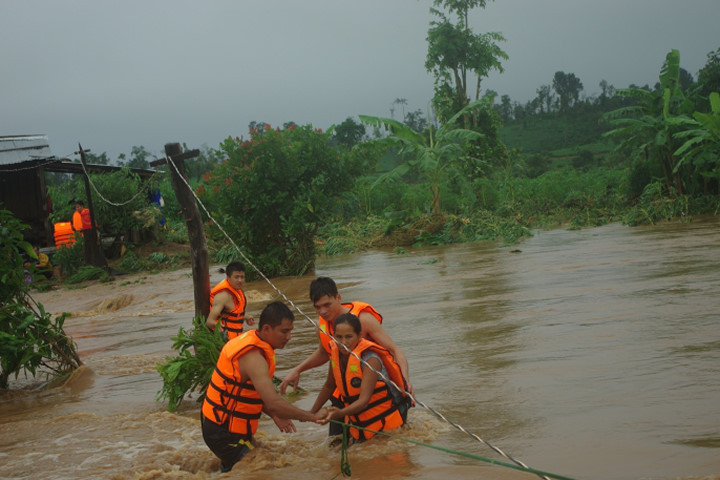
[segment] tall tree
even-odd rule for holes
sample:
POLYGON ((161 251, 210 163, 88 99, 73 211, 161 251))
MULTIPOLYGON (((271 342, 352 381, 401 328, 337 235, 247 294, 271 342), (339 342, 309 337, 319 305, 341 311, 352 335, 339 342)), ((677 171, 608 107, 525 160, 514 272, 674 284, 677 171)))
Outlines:
POLYGON ((428 126, 428 121, 426 117, 421 109, 417 109, 417 110, 409 112, 405 115, 405 125, 418 132, 423 132, 428 126))
POLYGON ((483 78, 487 77, 492 70, 503 71, 501 60, 507 60, 508 56, 496 43, 506 40, 499 32, 480 34, 474 34, 469 25, 469 12, 476 7, 484 8, 487 0, 434 0, 434 6, 430 11, 438 18, 430 23, 431 27, 428 31, 428 51, 424 67, 435 76, 435 93, 433 101, 436 113, 442 123, 447 120, 470 102, 468 74, 472 74, 477 80, 474 96, 476 100, 480 97, 480 85, 483 78), (440 9, 447 9, 447 14, 440 9))
POLYGON ((698 71, 697 87, 694 93, 698 97, 695 101, 699 111, 708 113, 710 110, 709 95, 713 92, 720 92, 720 47, 716 51, 708 53, 706 64, 698 71))
POLYGON ((609 98, 612 98, 615 94, 615 88, 604 79, 600 81, 599 85, 601 89, 601 94, 599 98, 599 102, 602 107, 607 102, 609 98))
POLYGON ((554 76, 553 81, 553 88, 558 96, 560 111, 565 112, 567 111, 578 101, 580 93, 583 89, 582 81, 572 73, 566 74, 561 71, 557 71, 554 76))
POLYGON ((349 117, 340 124, 335 126, 332 130, 332 139, 348 148, 351 148, 362 140, 366 133, 366 127, 362 123, 358 123, 350 117, 349 117))
POLYGON ((540 114, 542 114, 546 112, 550 112, 553 99, 551 85, 541 85, 536 91, 540 114))
POLYGON ((405 119, 405 107, 407 104, 407 99, 403 98, 397 98, 393 101, 393 105, 398 105, 402 106, 402 114, 401 118, 405 119))
POLYGON ((685 92, 691 89, 695 83, 693 76, 688 71, 683 68, 680 68, 679 75, 679 86, 682 91, 685 92))
POLYGON ((148 159, 154 159, 154 156, 150 152, 146 150, 144 146, 133 146, 131 150, 130 159, 127 163, 123 162, 124 158, 124 155, 121 156, 120 164, 125 165, 131 168, 135 168, 146 169, 150 167, 148 159))
POLYGON ((509 95, 502 95, 500 104, 498 105, 496 109, 501 118, 504 122, 510 122, 513 118, 513 107, 511 99, 509 95))

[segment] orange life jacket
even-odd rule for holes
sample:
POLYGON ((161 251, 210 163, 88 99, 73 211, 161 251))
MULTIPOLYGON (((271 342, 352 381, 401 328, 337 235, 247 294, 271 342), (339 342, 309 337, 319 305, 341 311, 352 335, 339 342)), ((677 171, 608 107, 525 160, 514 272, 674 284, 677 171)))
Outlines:
POLYGON ((92 224, 91 220, 90 211, 87 207, 80 211, 81 221, 82 228, 83 230, 92 228, 92 224))
MULTIPOLYGON (((403 425, 403 420, 387 383, 379 377, 366 409, 356 414, 345 418, 345 423, 355 425, 377 431, 388 431, 403 425)), ((330 355, 331 367, 336 386, 340 394, 339 398, 346 407, 356 401, 361 391, 362 375, 362 365, 359 359, 352 355, 348 355, 348 360, 344 371, 342 371, 340 359, 340 347, 333 342, 330 355)), ((353 351, 360 358, 366 349, 378 354, 390 380, 405 390, 406 386, 399 366, 388 350, 366 339, 361 339, 353 351)), ((349 431, 353 438, 367 440, 376 434, 371 432, 350 427, 349 431)))
MULTIPOLYGON (((334 341, 322 332, 324 332, 334 336, 334 327, 326 320, 323 317, 319 317, 318 324, 321 331, 317 331, 322 347, 326 352, 330 353, 330 345, 335 345, 334 341)), ((359 317, 361 313, 366 312, 372 314, 382 325, 382 315, 373 308, 370 304, 363 302, 354 302, 350 303, 343 303, 342 306, 350 308, 349 312, 359 317)))
POLYGON ((221 350, 216 366, 211 378, 202 407, 202 415, 209 420, 220 425, 227 425, 229 432, 246 435, 255 433, 264 403, 249 379, 243 379, 239 371, 238 361, 240 357, 255 348, 260 349, 269 366, 269 376, 273 376, 276 364, 274 350, 271 345, 260 338, 257 334, 257 330, 251 330, 227 342, 221 350))
POLYGON ((54 239, 56 247, 58 248, 71 245, 75 242, 75 238, 74 233, 71 222, 58 222, 54 224, 54 239))
POLYGON ((82 232, 83 228, 82 214, 76 210, 73 214, 72 221, 72 227, 74 231, 78 232, 82 232))
POLYGON ((225 330, 229 339, 234 338, 242 334, 243 326, 245 315, 245 310, 247 302, 243 291, 234 289, 225 278, 222 282, 218 283, 210 292, 210 308, 212 308, 214 298, 217 293, 221 291, 226 291, 230 293, 234 300, 235 306, 231 311, 223 310, 218 318, 225 330))

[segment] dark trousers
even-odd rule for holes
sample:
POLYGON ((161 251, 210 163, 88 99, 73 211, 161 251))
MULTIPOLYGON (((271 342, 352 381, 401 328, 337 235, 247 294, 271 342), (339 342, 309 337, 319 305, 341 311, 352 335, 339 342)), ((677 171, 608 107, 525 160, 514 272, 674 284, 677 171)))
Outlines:
MULTIPOLYGON (((331 436, 341 435, 343 432, 343 426, 337 423, 329 422, 329 431, 328 435, 331 436)), ((339 399, 334 396, 330 396, 331 405, 338 408, 344 408, 345 405, 339 399)))
POLYGON ((209 448, 221 461, 221 472, 227 472, 253 448, 252 443, 252 435, 243 435, 229 432, 227 425, 219 425, 209 420, 202 416, 202 432, 204 441, 209 448))

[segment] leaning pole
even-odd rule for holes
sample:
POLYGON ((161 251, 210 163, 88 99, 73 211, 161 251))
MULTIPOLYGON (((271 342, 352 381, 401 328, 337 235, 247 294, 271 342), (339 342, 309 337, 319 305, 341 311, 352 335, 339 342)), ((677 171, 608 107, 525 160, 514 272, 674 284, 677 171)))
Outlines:
MULTIPOLYGON (((209 312, 209 299, 210 287, 208 251, 202 218, 194 196, 188 185, 184 159, 198 157, 199 150, 193 150, 183 153, 180 143, 167 143, 165 149, 172 186, 176 196, 186 223, 190 245, 195 309, 195 317, 201 315, 206 318, 209 312)), ((165 161, 161 160, 152 163, 156 164, 165 161)))

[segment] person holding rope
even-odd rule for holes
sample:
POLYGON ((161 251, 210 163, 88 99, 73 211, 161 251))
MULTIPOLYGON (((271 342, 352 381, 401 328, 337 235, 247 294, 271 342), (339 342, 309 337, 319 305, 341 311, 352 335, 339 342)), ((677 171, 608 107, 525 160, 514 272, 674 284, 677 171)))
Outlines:
POLYGON ((213 332, 219 321, 221 330, 226 334, 229 340, 242 334, 244 322, 251 326, 255 323, 254 317, 245 313, 247 302, 242 287, 245 281, 245 267, 243 263, 234 260, 225 268, 226 278, 215 286, 210 293, 210 310, 205 323, 213 332))
MULTIPOLYGON (((330 277, 318 277, 310 283, 310 297, 316 312, 319 316, 319 326, 322 331, 318 331, 320 344, 314 352, 300 364, 294 368, 285 376, 280 385, 280 391, 283 395, 290 384, 296 391, 299 382, 300 374, 305 371, 324 364, 330 357, 330 346, 335 343, 329 335, 334 335, 334 322, 341 315, 345 313, 352 313, 359 318, 361 326, 360 336, 374 342, 390 352, 400 367, 408 392, 413 393, 412 387, 409 381, 409 368, 407 360, 402 350, 393 341, 381 326, 382 316, 369 304, 362 302, 343 303, 335 282, 330 277)), ((330 434, 334 435, 341 432, 341 428, 336 424, 330 424, 330 434)), ((338 400, 331 396, 334 405, 341 407, 342 405, 338 400)))
POLYGON ((409 397, 384 380, 377 372, 388 378, 402 388, 406 387, 400 367, 388 350, 375 343, 361 337, 361 323, 358 317, 350 313, 346 313, 337 317, 334 322, 335 338, 344 348, 333 342, 330 346, 330 365, 327 378, 310 412, 318 413, 337 388, 342 407, 331 406, 327 410, 327 414, 323 421, 340 420, 360 428, 350 427, 349 432, 355 441, 364 441, 376 435, 372 431, 390 431, 405 424, 410 403, 409 397))
POLYGON ((292 420, 322 422, 328 414, 326 409, 309 412, 293 406, 278 394, 272 381, 275 365, 275 350, 284 348, 290 339, 295 316, 283 302, 274 302, 267 305, 261 313, 258 327, 228 341, 221 351, 202 406, 202 432, 205 443, 221 461, 221 472, 227 472, 250 451, 254 448, 253 439, 262 411, 270 416, 281 431, 286 433, 295 432, 296 428, 292 420))

